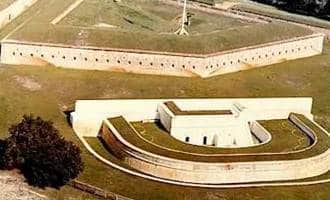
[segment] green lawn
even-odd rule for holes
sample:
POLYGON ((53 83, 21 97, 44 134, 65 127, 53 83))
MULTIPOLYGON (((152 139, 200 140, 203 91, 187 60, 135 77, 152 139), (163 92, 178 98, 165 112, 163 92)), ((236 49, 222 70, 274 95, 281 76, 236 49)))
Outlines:
MULTIPOLYGON (((96 1, 88 0, 66 17, 60 24, 52 25, 50 23, 54 18, 63 12, 75 0, 52 0, 48 1, 44 0, 40 0, 30 11, 24 14, 24 18, 17 19, 14 23, 27 20, 25 24, 13 33, 9 38, 12 39, 37 42, 59 43, 72 45, 108 47, 116 48, 185 53, 210 53, 242 47, 260 44, 307 35, 312 33, 311 31, 301 27, 290 24, 276 22, 265 24, 248 22, 220 15, 209 14, 199 11, 191 10, 192 17, 189 30, 192 34, 188 37, 179 36, 172 33, 178 28, 176 13, 180 14, 178 8, 169 6, 158 2, 138 2, 130 0, 124 1, 118 5, 112 1, 96 1), (103 28, 97 27, 101 23, 114 26, 117 28, 103 28)), ((13 30, 9 28, 5 28, 3 32, 8 34, 8 29, 13 30)), ((0 33, 0 36, 5 35, 0 33)))
MULTIPOLYGON (((262 97, 297 96, 310 96, 314 98, 313 110, 316 120, 322 124, 328 131, 330 128, 330 46, 326 44, 324 54, 310 58, 287 62, 267 67, 205 79, 195 78, 185 78, 161 76, 154 76, 96 71, 90 71, 63 69, 51 67, 41 67, 19 66, 14 67, 0 66, 0 133, 2 137, 6 137, 8 127, 13 123, 19 121, 23 114, 33 113, 47 119, 54 121, 56 126, 66 138, 78 142, 62 111, 72 109, 76 99, 138 98, 165 98, 196 97, 262 97), (26 85, 16 80, 21 78, 36 82, 41 85, 40 89, 33 91, 26 85)), ((328 189, 330 184, 323 184, 311 186, 227 189, 202 189, 174 186, 145 180, 128 175, 104 165, 89 154, 84 150, 83 158, 86 164, 84 172, 79 179, 120 194, 138 199, 255 199, 273 199, 280 200, 284 199, 303 200, 311 199, 322 200, 327 199, 330 194, 328 189)))
POLYGON ((254 26, 250 26, 238 27, 200 35, 193 35, 188 37, 184 37, 173 34, 157 34, 145 32, 133 32, 124 30, 102 29, 84 29, 79 27, 63 26, 54 26, 47 24, 29 23, 21 29, 14 33, 9 39, 21 40, 35 42, 60 43, 58 44, 76 45, 74 44, 89 46, 105 47, 127 49, 135 49, 153 51, 200 54, 209 53, 213 53, 226 50, 277 41, 311 34, 311 31, 298 26, 275 22, 267 24, 258 24, 254 26))
MULTIPOLYGON (((278 64, 268 67, 215 77, 207 79, 153 76, 94 71, 67 70, 50 67, 41 67, 19 66, 14 67, 0 66, 0 137, 6 137, 8 128, 11 124, 20 120, 23 114, 33 113, 53 121, 62 134, 67 138, 80 144, 78 140, 67 123, 66 118, 62 111, 72 109, 76 99, 140 98, 219 97, 247 97, 310 96, 314 98, 313 112, 317 121, 330 131, 330 45, 326 45, 325 54, 310 58, 278 64), (16 81, 20 78, 31 80, 41 85, 40 89, 33 91, 24 83, 16 81)), ((90 155, 83 148, 83 158, 85 162, 85 171, 78 179, 123 195, 138 199, 187 199, 248 199, 257 200, 262 199, 289 200, 321 200, 328 199, 330 183, 310 186, 250 188, 232 189, 203 189, 175 186, 153 182, 128 175, 104 165, 90 155)), ((0 37, 2 38, 23 22, 33 16, 37 17, 39 25, 44 26, 53 18, 63 11, 73 0, 62 1, 56 0, 39 0, 32 8, 1 30, 0 37)), ((60 193, 49 189, 42 191, 52 198, 63 199, 96 199, 96 198, 65 186, 60 193)), ((37 31, 42 27, 29 27, 33 23, 28 23, 30 32, 37 31)), ((242 42, 241 35, 235 35, 236 29, 231 32, 234 38, 239 37, 238 43, 242 42)), ((106 32, 100 40, 104 40, 111 32, 106 32)), ((275 29, 269 29, 269 33, 279 34, 275 29)), ((252 34, 257 38, 264 36, 252 34)), ((40 35, 44 38, 48 35, 40 35)), ((277 28, 278 32, 283 30, 277 28)))
POLYGON ((310 141, 306 135, 301 131, 292 123, 288 120, 269 120, 260 122, 272 135, 272 141, 265 145, 249 148, 232 149, 228 148, 212 148, 200 146, 192 145, 181 142, 170 136, 168 132, 162 128, 159 124, 153 123, 147 123, 137 122, 131 123, 138 132, 139 130, 139 135, 145 139, 155 144, 171 149, 193 153, 206 154, 221 154, 244 153, 257 153, 261 152, 266 153, 285 152, 302 149, 308 147, 310 143, 310 141))
MULTIPOLYGON (((128 31, 150 32, 159 34, 174 33, 179 27, 181 21, 182 7, 167 4, 157 1, 131 0, 125 0, 120 3, 111 1, 103 0, 96 1, 92 0, 85 0, 81 5, 74 10, 61 21, 59 25, 65 25, 94 28, 99 27, 125 30, 128 31), (100 24, 107 25, 111 26, 100 26, 100 24)), ((251 25, 256 23, 241 20, 221 15, 211 14, 193 9, 189 9, 188 13, 191 17, 191 23, 189 27, 189 31, 191 35, 213 32, 219 30, 231 29, 235 27, 251 25)))
POLYGON ((211 149, 205 150, 205 155, 193 155, 185 152, 201 153, 201 149, 190 145, 178 144, 174 139, 170 140, 170 138, 165 139, 160 145, 163 146, 163 142, 167 147, 178 151, 172 151, 165 148, 161 148, 146 141, 141 139, 135 129, 131 127, 127 121, 122 117, 116 117, 108 119, 109 121, 125 140, 139 148, 152 153, 166 157, 182 160, 202 162, 232 162, 259 161, 282 160, 295 160, 315 156, 324 152, 329 149, 330 141, 329 136, 316 127, 312 128, 318 140, 315 146, 302 152, 284 155, 279 154, 270 156, 268 155, 248 155, 242 156, 230 155, 224 156, 214 154, 217 153, 230 154, 247 153, 247 154, 251 153, 269 152, 273 153, 278 152, 285 152, 289 150, 293 150, 309 146, 307 138, 301 145, 298 139, 297 141, 297 136, 291 133, 294 132, 300 133, 301 137, 304 137, 303 133, 295 128, 293 124, 285 120, 275 120, 272 122, 263 122, 262 124, 268 125, 267 128, 276 126, 279 131, 272 131, 274 136, 272 141, 268 144, 260 146, 248 148, 230 149, 211 149), (286 144, 281 144, 287 140, 291 140, 286 144), (284 132, 286 136, 280 135, 284 132), (208 152, 212 152, 208 156, 208 152), (281 128, 280 122, 282 126, 281 128), (180 150, 184 149, 184 151, 180 150))

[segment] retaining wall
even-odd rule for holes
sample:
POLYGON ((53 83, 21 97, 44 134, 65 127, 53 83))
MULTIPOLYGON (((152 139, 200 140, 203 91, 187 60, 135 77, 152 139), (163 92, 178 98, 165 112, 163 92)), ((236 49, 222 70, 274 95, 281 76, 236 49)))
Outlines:
POLYGON ((17 17, 27 9, 39 0, 16 0, 16 1, 6 8, 0 11, 0 29, 9 23, 17 17))
POLYGON ((84 47, 39 43, 33 43, 10 40, 6 40, 2 41, 1 52, 1 62, 5 64, 24 65, 45 65, 50 64, 61 67, 70 68, 96 70, 105 70, 152 74, 186 76, 197 76, 206 77, 233 72, 264 66, 289 60, 313 56, 322 53, 324 37, 321 33, 307 36, 281 41, 216 53, 207 55, 158 52, 116 49, 93 47, 84 47))
MULTIPOLYGON (((268 130, 267 130, 261 125, 256 121, 254 121, 250 123, 250 129, 251 131, 260 142, 262 144, 269 143, 272 138, 272 137, 268 130)), ((315 141, 315 138, 314 139, 315 141)))
POLYGON ((120 155, 126 155, 125 162, 133 168, 148 174, 165 179, 191 183, 215 184, 230 183, 237 183, 269 181, 291 180, 311 177, 319 175, 328 171, 330 167, 329 163, 330 159, 330 151, 329 149, 317 156, 294 160, 280 160, 266 161, 219 163, 206 163, 179 160, 161 156, 145 151, 134 146, 122 138, 120 134, 112 124, 105 120, 105 131, 101 135, 112 135, 106 138, 106 142, 111 149, 115 148, 115 152, 121 152, 120 155))

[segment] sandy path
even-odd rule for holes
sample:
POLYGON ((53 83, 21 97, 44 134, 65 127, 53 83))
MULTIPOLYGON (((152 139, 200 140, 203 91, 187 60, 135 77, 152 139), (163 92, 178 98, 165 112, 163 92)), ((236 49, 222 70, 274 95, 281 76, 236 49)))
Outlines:
POLYGON ((20 176, 16 173, 13 171, 0 171, 0 200, 39 200, 46 199, 46 198, 30 190, 28 186, 24 181, 24 178, 20 176))

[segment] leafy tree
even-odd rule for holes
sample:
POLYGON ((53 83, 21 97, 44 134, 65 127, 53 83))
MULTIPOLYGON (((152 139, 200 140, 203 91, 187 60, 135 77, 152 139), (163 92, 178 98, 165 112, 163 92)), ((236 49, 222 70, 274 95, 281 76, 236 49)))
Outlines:
POLYGON ((330 0, 254 0, 260 2, 274 5, 278 6, 283 9, 291 11, 305 14, 309 15, 313 15, 324 18, 329 19, 330 15, 330 0))
POLYGON ((66 184, 71 179, 76 178, 83 169, 83 164, 80 155, 80 150, 76 145, 71 142, 67 141, 60 135, 58 130, 54 127, 52 122, 48 121, 45 121, 39 117, 33 118, 35 117, 31 116, 24 116, 21 122, 12 126, 9 130, 10 136, 7 140, 6 152, 5 153, 6 163, 9 168, 15 167, 19 168, 26 178, 29 184, 41 187, 51 186, 52 187, 59 187, 66 184))
POLYGON ((1 140, 0 138, 0 169, 5 169, 7 168, 5 155, 6 149, 6 142, 5 140, 1 140))

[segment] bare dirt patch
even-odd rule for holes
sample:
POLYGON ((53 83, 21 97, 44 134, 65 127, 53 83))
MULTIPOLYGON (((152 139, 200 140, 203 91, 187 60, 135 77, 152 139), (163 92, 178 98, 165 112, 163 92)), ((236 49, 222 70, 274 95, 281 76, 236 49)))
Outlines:
POLYGON ((40 90, 42 86, 41 85, 41 84, 37 82, 37 81, 32 78, 24 76, 20 76, 16 75, 15 77, 14 75, 14 80, 18 83, 23 87, 26 89, 30 90, 31 91, 35 91, 40 90))
POLYGON ((226 1, 221 3, 216 4, 216 7, 222 9, 228 10, 235 6, 241 4, 237 2, 228 2, 226 1))
POLYGON ((24 178, 20 176, 20 175, 13 171, 0 171, 0 189, 1 193, 0 196, 0 200, 40 200, 45 199, 47 198, 43 196, 36 193, 29 189, 29 186, 24 182, 24 178))

